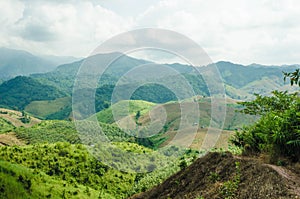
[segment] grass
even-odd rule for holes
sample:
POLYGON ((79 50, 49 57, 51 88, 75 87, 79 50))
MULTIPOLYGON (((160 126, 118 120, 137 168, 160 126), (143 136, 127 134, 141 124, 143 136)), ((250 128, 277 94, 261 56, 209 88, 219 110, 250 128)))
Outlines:
POLYGON ((104 123, 114 123, 115 121, 113 113, 117 115, 120 119, 128 116, 128 114, 134 116, 136 115, 139 110, 141 115, 142 115, 149 111, 155 104, 150 102, 139 100, 133 100, 127 101, 129 100, 124 100, 112 105, 112 106, 106 109, 101 111, 96 114, 98 121, 104 123), (129 108, 128 113, 125 108, 128 104, 129 102, 129 108))
POLYGON ((37 117, 44 119, 51 115, 60 111, 66 107, 67 105, 71 103, 71 98, 69 97, 65 97, 63 98, 59 98, 54 100, 40 101, 34 101, 25 107, 25 111, 37 117))
MULTIPOLYGON (((208 128, 211 121, 213 126, 215 126, 221 129, 221 125, 223 121, 221 121, 217 118, 211 118, 211 104, 209 98, 201 98, 196 100, 198 100, 200 117, 199 116, 199 120, 193 120, 192 117, 188 124, 191 125, 186 127, 181 133, 182 135, 178 141, 186 145, 184 141, 193 140, 195 141, 192 144, 192 148, 196 149, 200 149, 202 143, 207 133, 208 128), (195 131, 194 124, 196 123, 198 126, 198 130, 195 131)), ((228 148, 228 140, 234 130, 242 128, 245 125, 254 123, 257 119, 257 117, 243 114, 239 112, 240 106, 236 104, 229 103, 226 107, 226 114, 223 129, 218 141, 216 147, 228 148)), ((181 116, 180 103, 176 102, 172 102, 160 105, 159 106, 166 111, 166 121, 161 131, 150 139, 156 140, 153 142, 158 143, 158 140, 162 140, 161 145, 162 147, 171 141, 175 141, 174 140, 175 135, 178 135, 178 130, 180 126, 181 116)), ((139 118, 137 122, 142 126, 146 126, 151 122, 150 113, 145 113, 139 118)), ((182 103, 188 106, 193 102, 187 100, 182 103)))

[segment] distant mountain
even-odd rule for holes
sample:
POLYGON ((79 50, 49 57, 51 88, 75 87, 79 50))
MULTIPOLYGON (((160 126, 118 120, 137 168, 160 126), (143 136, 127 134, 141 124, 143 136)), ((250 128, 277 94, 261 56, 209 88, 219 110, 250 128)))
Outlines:
POLYGON ((34 55, 26 51, 21 50, 17 50, 5 48, 0 48, 0 79, 7 80, 16 76, 23 75, 28 75, 34 73, 43 73, 51 71, 55 69, 57 65, 70 62, 76 60, 76 58, 70 57, 47 56, 40 56, 34 55))
POLYGON ((86 61, 93 62, 95 65, 95 67, 103 67, 106 62, 117 56, 118 56, 122 56, 120 58, 113 62, 101 77, 101 85, 98 86, 109 84, 114 84, 120 77, 131 69, 135 67, 143 64, 150 63, 150 62, 143 60, 133 58, 125 55, 123 57, 122 54, 115 52, 117 53, 99 54, 95 55, 85 59, 71 63, 58 66, 54 71, 42 74, 34 74, 30 76, 37 79, 44 83, 55 86, 64 91, 71 94, 76 76, 81 65, 86 61))
MULTIPOLYGON (((215 64, 217 67, 224 82, 226 90, 226 93, 229 97, 237 99, 247 99, 255 93, 265 94, 268 93, 274 89, 284 90, 291 89, 288 84, 283 81, 283 71, 287 72, 295 70, 299 65, 287 66, 289 65, 279 66, 266 66, 257 64, 253 64, 246 66, 229 62, 222 61, 215 64)), ((85 60, 84 58, 83 60, 59 66, 55 71, 42 74, 35 74, 31 76, 38 79, 44 83, 58 87, 58 88, 71 94, 75 78, 80 66, 85 60)), ((137 59, 125 55, 111 64, 109 68, 102 77, 100 86, 105 85, 113 85, 118 81, 121 76, 136 66, 142 65, 150 62, 137 59)), ((174 69, 184 76, 193 87, 196 94, 205 95, 209 95, 207 86, 201 76, 196 76, 195 70, 192 66, 176 63, 166 65, 174 69)), ((98 64, 99 66, 107 60, 116 55, 114 52, 110 54, 100 54, 96 55, 92 58, 94 62, 98 64)), ((214 65, 209 65, 205 67, 198 67, 200 72, 214 65)))
MULTIPOLYGON (((4 103, 4 104, 28 110, 41 118, 62 119, 67 118, 71 112, 71 101, 70 96, 72 95, 74 82, 81 65, 87 62, 94 64, 97 67, 101 67, 114 57, 120 57, 116 61, 112 62, 99 81, 98 88, 95 95, 96 103, 96 111, 100 111, 110 106, 111 102, 111 96, 119 79, 129 71, 137 66, 152 63, 148 61, 134 58, 115 52, 116 53, 98 54, 91 57, 74 62, 58 66, 55 70, 48 72, 29 75, 31 78, 37 80, 41 87, 48 86, 62 94, 57 97, 53 98, 51 103, 48 98, 32 100, 31 96, 24 101, 28 101, 20 107, 16 101, 12 104, 4 103), (49 103, 54 108, 50 111, 46 110, 49 103), (69 98, 57 99, 65 96, 69 96, 69 98)), ((229 98, 245 100, 253 98, 253 93, 257 93, 267 95, 273 90, 292 90, 288 83, 284 83, 282 71, 291 71, 300 66, 265 66, 257 64, 253 64, 246 66, 223 61, 215 63, 223 80, 226 94, 229 98)), ((139 100, 143 100, 156 103, 165 103, 169 101, 178 100, 173 91, 159 84, 147 83, 147 76, 137 74, 137 81, 145 81, 140 83, 140 87, 133 93, 130 99, 139 100)), ((195 95, 206 96, 210 96, 208 88, 203 78, 197 74, 195 68, 182 64, 176 63, 166 65, 177 71, 179 76, 183 76, 192 87, 195 95)), ((136 83, 134 79, 130 79, 117 86, 121 92, 113 103, 122 100, 126 100, 125 96, 128 89, 135 88, 136 83)), ((158 82, 170 83, 181 92, 186 92, 184 87, 177 80, 177 76, 173 74, 161 76, 158 75, 158 82)), ((214 65, 210 65, 202 67, 198 67, 199 73, 214 65)), ((82 96, 87 96, 82 94, 91 91, 80 91, 82 96)), ((87 80, 94 77, 91 73, 87 80)), ((41 89, 34 89, 40 92, 45 92, 41 89)), ((24 85, 18 85, 22 89, 24 85)), ((37 95, 43 95, 43 93, 37 93, 37 95)))
POLYGON ((52 86, 42 84, 38 81, 32 78, 23 76, 19 76, 0 84, 0 96, 1 94, 0 102, 0 106, 5 107, 22 110, 29 104, 33 101, 46 100, 53 100, 57 98, 65 97, 67 95, 52 86))
MULTIPOLYGON (((284 82, 283 77, 283 72, 290 72, 300 67, 299 65, 268 66, 256 64, 252 64, 247 66, 224 61, 220 61, 215 64, 219 71, 224 84, 225 88, 226 95, 234 99, 249 99, 253 98, 253 94, 256 93, 264 95, 268 95, 273 90, 285 90, 294 91, 298 88, 294 87, 290 87, 289 82, 284 82)), ((201 71, 208 67, 212 67, 215 65, 209 65, 198 69, 201 71)))
POLYGON ((280 85, 284 85, 283 76, 282 70, 283 71, 293 71, 296 67, 297 69, 297 65, 293 66, 267 66, 255 64, 253 64, 246 66, 238 64, 233 64, 235 63, 220 61, 222 62, 217 62, 216 65, 225 83, 236 88, 241 88, 252 82, 256 81, 261 80, 265 77, 273 78, 274 77, 282 79, 282 81, 280 81, 280 85))

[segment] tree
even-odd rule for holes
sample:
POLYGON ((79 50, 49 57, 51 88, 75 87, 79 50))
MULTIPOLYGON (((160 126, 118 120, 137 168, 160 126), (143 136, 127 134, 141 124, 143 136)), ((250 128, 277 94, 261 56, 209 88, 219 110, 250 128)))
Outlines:
POLYGON ((141 116, 141 111, 138 111, 135 116, 136 122, 141 116))
MULTIPOLYGON (((288 158, 294 161, 300 161, 300 98, 298 92, 289 94, 288 92, 273 91, 271 96, 263 96, 256 94, 256 99, 252 101, 239 103, 244 106, 243 112, 247 114, 253 114, 261 116, 259 120, 254 124, 245 128, 244 130, 237 132, 231 140, 232 143, 238 146, 242 147, 244 153, 269 153, 274 161, 281 156, 288 158)), ((297 70, 293 73, 285 73, 285 77, 290 77, 291 85, 296 84, 300 86, 299 75, 299 70, 297 70)))
POLYGON ((290 78, 290 83, 292 87, 295 83, 297 86, 297 83, 300 88, 300 69, 297 69, 293 72, 283 72, 284 76, 284 81, 286 81, 286 78, 290 78))

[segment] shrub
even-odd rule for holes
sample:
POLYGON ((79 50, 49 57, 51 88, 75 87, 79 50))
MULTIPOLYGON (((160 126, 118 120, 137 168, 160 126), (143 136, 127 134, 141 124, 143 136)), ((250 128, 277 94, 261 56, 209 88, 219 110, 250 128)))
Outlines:
POLYGON ((247 127, 243 130, 236 133, 231 140, 232 143, 243 148, 243 153, 258 153, 265 152, 270 154, 272 159, 276 160, 280 156, 286 157, 294 161, 300 161, 300 99, 297 93, 289 94, 286 92, 273 91, 273 96, 270 97, 257 95, 255 101, 240 103, 245 106, 242 112, 249 114, 259 114, 261 117, 254 125, 247 127))

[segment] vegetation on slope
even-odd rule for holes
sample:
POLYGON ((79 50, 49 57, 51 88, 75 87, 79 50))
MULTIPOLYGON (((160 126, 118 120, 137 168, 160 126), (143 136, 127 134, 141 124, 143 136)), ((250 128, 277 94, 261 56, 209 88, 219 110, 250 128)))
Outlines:
POLYGON ((32 169, 24 166, 20 164, 14 164, 7 161, 0 160, 0 198, 12 199, 16 199, 20 198, 24 199, 37 198, 79 198, 77 199, 86 198, 97 198, 100 192, 86 186, 79 184, 71 184, 64 180, 61 180, 51 177, 43 172, 36 169, 32 169))
POLYGON ((138 112, 142 115, 149 111, 155 104, 150 102, 139 100, 124 100, 112 105, 112 106, 104 110, 97 113, 96 115, 99 122, 107 123, 110 124, 115 122, 113 111, 117 116, 121 118, 129 116, 128 115, 128 113, 134 115, 135 117, 138 112), (126 112, 128 111, 124 108, 128 106, 129 108, 128 112, 126 112))
POLYGON ((14 127, 18 127, 22 126, 26 127, 30 127, 40 122, 40 120, 29 115, 24 111, 21 112, 9 109, 0 108, 0 118, 5 120, 7 124, 8 123, 10 124, 14 127))
MULTIPOLYGON (((0 184, 1 194, 10 198, 24 198, 19 194, 24 194, 25 198, 51 197, 68 198, 97 198, 125 198, 139 191, 148 189, 161 182, 180 168, 180 161, 185 161, 188 165, 192 160, 196 153, 188 150, 182 158, 177 160, 174 165, 163 169, 159 169, 152 173, 128 173, 119 171, 119 169, 110 168, 99 161, 81 144, 73 145, 69 143, 58 142, 53 144, 38 144, 20 147, 21 146, 4 147, 0 147, 0 175, 6 177, 0 180, 0 184), (13 194, 8 191, 18 187, 18 191, 13 194), (42 186, 41 190, 37 190, 38 185, 42 186)), ((151 152, 151 150, 138 145, 124 142, 114 143, 117 148, 136 153, 151 152)), ((157 162, 163 161, 167 162, 167 157, 161 155, 157 153, 152 153, 153 159, 157 162)), ((142 161, 133 163, 146 168, 153 165, 153 162, 145 161, 142 161)), ((102 158, 107 158, 107 153, 99 153, 97 158, 102 158)), ((128 159, 122 159, 121 161, 131 161, 128 159)), ((123 162, 127 166, 130 162, 123 162)), ((174 148, 178 152, 178 148, 174 148)))
POLYGON ((57 98, 63 97, 66 95, 54 87, 42 84, 36 80, 29 77, 19 76, 15 78, 5 82, 0 85, 0 91, 1 95, 0 102, 0 106, 8 107, 19 110, 22 110, 29 104, 33 101, 42 100, 53 100, 57 98))
MULTIPOLYGON (((83 129, 84 134, 80 134, 77 130, 75 124, 70 121, 50 120, 48 121, 43 121, 39 124, 32 126, 34 127, 28 128, 22 127, 15 129, 16 135, 18 139, 25 140, 28 144, 43 143, 45 142, 50 143, 60 142, 79 143, 83 143, 88 145, 92 145, 94 143, 99 139, 99 135, 101 135, 110 141, 115 142, 126 142, 137 143, 143 146, 150 148, 157 148, 166 139, 157 138, 157 136, 152 137, 148 138, 138 138, 127 134, 114 124, 110 124, 100 123, 102 133, 98 132, 97 124, 93 122, 89 122, 84 124, 83 129)), ((79 123, 79 128, 81 128, 79 123)))
MULTIPOLYGON (((233 143, 242 147, 245 153, 268 153, 271 157, 271 161, 274 162, 280 161, 280 158, 287 158, 294 161, 300 161, 300 98, 298 92, 290 94, 288 92, 272 91, 273 96, 263 96, 256 94, 256 99, 249 102, 244 102, 240 103, 244 106, 243 112, 248 114, 259 115, 262 117, 254 125, 250 126, 244 130, 236 133, 232 140, 233 143)), ((293 73, 285 73, 286 77, 290 77, 291 85, 295 84, 298 85, 299 78, 300 74, 298 69, 293 73)))
POLYGON ((2 118, 0 118, 0 134, 3 133, 5 133, 13 131, 14 127, 15 128, 12 124, 12 123, 2 118))
MULTIPOLYGON (((48 121, 42 121, 41 123, 29 128, 19 127, 21 128, 16 129, 16 134, 18 138, 22 139, 27 140, 27 142, 31 144, 47 142, 49 143, 62 142, 77 143, 81 143, 80 136, 78 132, 74 123, 70 121, 54 120, 50 120, 48 121)), ((109 140, 114 141, 132 141, 129 135, 123 132, 121 129, 114 125, 105 124, 101 124, 102 130, 108 138, 109 140)), ((91 136, 89 141, 86 140, 86 143, 93 142, 94 137, 91 136)), ((94 130, 93 128, 93 124, 91 121, 90 125, 91 129, 86 129, 86 131, 90 130, 94 130)))
POLYGON ((272 97, 265 97, 257 95, 254 101, 241 103, 245 106, 244 113, 257 114, 261 115, 260 120, 253 125, 240 132, 237 132, 233 139, 233 143, 244 148, 244 152, 257 153, 265 152, 269 153, 272 157, 277 159, 280 156, 291 158, 295 161, 300 161, 300 99, 297 93, 289 94, 286 92, 282 92, 274 91, 272 97))
POLYGON ((59 98, 54 100, 36 101, 31 102, 30 104, 25 107, 25 111, 33 115, 43 119, 64 119, 68 118, 71 112, 71 98, 69 97, 65 97, 63 98, 59 98), (55 114, 56 118, 53 118, 55 114))
POLYGON ((45 144, 33 145, 22 147, 1 147, 0 149, 1 159, 16 164, 20 164, 26 167, 34 170, 41 171, 59 180, 63 180, 68 184, 75 186, 79 184, 98 190, 103 190, 104 193, 112 194, 113 196, 121 198, 125 197, 130 189, 134 180, 134 174, 124 174, 119 171, 111 169, 98 161, 81 145, 72 145, 68 143, 56 143, 54 144, 45 144))

